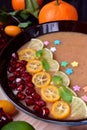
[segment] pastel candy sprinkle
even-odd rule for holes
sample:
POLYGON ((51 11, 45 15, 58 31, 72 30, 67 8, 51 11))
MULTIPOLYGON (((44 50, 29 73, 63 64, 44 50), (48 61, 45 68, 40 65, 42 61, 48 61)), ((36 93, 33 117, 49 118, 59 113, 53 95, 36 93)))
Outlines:
POLYGON ((45 46, 49 45, 49 41, 44 41, 44 45, 47 45, 45 46))
POLYGON ((87 92, 87 86, 86 86, 84 87, 83 88, 84 92, 87 92))
POLYGON ((65 73, 69 75, 73 73, 73 69, 71 68, 67 68, 65 72, 65 73))
POLYGON ((87 101, 87 96, 85 95, 80 97, 82 98, 80 99, 83 99, 86 103, 87 101))
POLYGON ((73 85, 73 90, 76 91, 80 91, 80 86, 76 85, 74 87, 73 85))
POLYGON ((50 49, 53 53, 54 51, 55 53, 56 49, 55 47, 51 47, 50 49))
POLYGON ((65 67, 69 64, 68 63, 67 61, 63 61, 62 63, 61 61, 61 66, 65 67))
POLYGON ((78 62, 74 61, 71 63, 72 67, 77 67, 78 66, 78 62))
POLYGON ((54 43, 56 45, 58 45, 62 42, 59 40, 55 40, 54 43))

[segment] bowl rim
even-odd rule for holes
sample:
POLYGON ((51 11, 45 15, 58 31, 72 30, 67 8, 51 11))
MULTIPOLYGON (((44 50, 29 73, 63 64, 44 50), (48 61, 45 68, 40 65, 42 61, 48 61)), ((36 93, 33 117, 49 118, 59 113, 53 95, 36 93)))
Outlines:
MULTIPOLYGON (((6 60, 9 61, 12 53, 22 46, 23 45, 19 44, 18 45, 18 46, 15 50, 15 45, 16 47, 18 42, 19 43, 20 39, 23 39, 24 37, 24 40, 22 44, 26 43, 28 41, 32 38, 38 37, 39 36, 44 35, 48 33, 61 32, 65 31, 66 32, 75 32, 87 34, 87 24, 86 22, 72 21, 66 21, 62 20, 64 21, 56 21, 44 23, 42 24, 38 24, 30 27, 25 30, 17 36, 10 41, 2 50, 0 54, 0 71, 0 75, 2 75, 2 70, 3 66, 6 62, 5 63, 5 57, 7 53, 9 57, 6 60), (7 50, 13 46, 14 44, 14 50, 10 50, 12 51, 10 52, 7 50), (31 37, 25 37, 29 35, 31 37), (2 61, 4 62, 1 63, 1 61, 2 61), (19 38, 19 42, 18 40, 19 38)), ((22 106, 21 105, 19 101, 18 103, 15 99, 14 95, 12 94, 8 91, 8 86, 6 89, 5 84, 6 86, 5 82, 7 82, 7 78, 6 80, 5 77, 0 76, 0 80, 1 88, 2 91, 17 108, 25 113, 30 116, 34 117, 36 119, 44 121, 50 123, 58 124, 59 125, 70 126, 74 126, 83 125, 87 124, 87 119, 73 120, 58 120, 47 118, 43 118, 34 114, 35 113, 32 113, 26 109, 22 106)))

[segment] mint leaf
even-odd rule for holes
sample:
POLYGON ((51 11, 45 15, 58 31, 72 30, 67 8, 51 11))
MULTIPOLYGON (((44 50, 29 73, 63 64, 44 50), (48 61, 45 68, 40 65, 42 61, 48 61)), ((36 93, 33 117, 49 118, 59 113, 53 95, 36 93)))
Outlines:
POLYGON ((72 103, 72 92, 71 94, 70 90, 68 90, 65 86, 61 86, 59 89, 59 93, 61 98, 65 101, 70 103, 71 101, 72 103))
POLYGON ((60 76, 54 75, 52 78, 53 83, 56 85, 62 85, 63 81, 63 80, 60 76))
POLYGON ((42 57, 41 61, 44 69, 47 71, 50 69, 50 66, 46 59, 43 59, 42 57))
POLYGON ((29 21, 27 22, 23 22, 22 24, 22 22, 17 25, 21 28, 25 28, 32 24, 33 23, 29 21))
POLYGON ((40 50, 36 51, 36 57, 40 58, 43 54, 43 50, 40 50))

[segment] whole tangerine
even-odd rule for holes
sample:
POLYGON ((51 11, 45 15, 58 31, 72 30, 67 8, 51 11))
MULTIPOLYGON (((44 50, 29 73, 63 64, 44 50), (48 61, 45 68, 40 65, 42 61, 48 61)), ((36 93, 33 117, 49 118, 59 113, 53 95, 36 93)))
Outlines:
POLYGON ((53 1, 49 3, 42 7, 42 8, 39 13, 38 20, 39 18, 39 23, 43 23, 52 21, 61 20, 73 20, 77 21, 78 19, 78 14, 76 8, 72 5, 68 3, 61 0, 57 0, 53 1))

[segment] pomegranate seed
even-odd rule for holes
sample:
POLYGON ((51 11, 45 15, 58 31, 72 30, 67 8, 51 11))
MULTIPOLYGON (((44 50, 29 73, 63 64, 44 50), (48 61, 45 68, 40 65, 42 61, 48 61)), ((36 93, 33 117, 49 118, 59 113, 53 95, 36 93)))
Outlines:
POLYGON ((35 113, 41 112, 40 111, 40 107, 38 105, 34 105, 33 109, 35 113))
POLYGON ((41 110, 41 114, 44 116, 48 116, 49 114, 49 109, 47 107, 43 107, 41 110))
POLYGON ((13 81, 12 82, 17 78, 14 76, 10 76, 9 79, 9 81, 13 81))
POLYGON ((26 96, 25 95, 24 93, 20 92, 18 92, 17 95, 18 99, 23 100, 24 100, 26 96))
POLYGON ((27 72, 24 72, 20 75, 24 78, 29 76, 31 75, 27 72))
POLYGON ((18 68, 20 68, 22 66, 21 62, 17 62, 15 67, 18 68))
POLYGON ((13 66, 9 66, 8 71, 11 73, 15 72, 15 68, 13 66))
POLYGON ((41 107, 46 106, 46 102, 42 100, 37 101, 35 103, 39 106, 41 107))
POLYGON ((28 61, 22 60, 21 61, 22 65, 26 66, 27 62, 28 61))
POLYGON ((32 96, 35 101, 37 101, 41 99, 41 97, 38 93, 34 92, 36 93, 32 93, 32 96))
POLYGON ((19 91, 23 91, 25 88, 26 87, 22 84, 21 84, 17 86, 17 90, 19 91))
POLYGON ((12 59, 13 58, 16 60, 20 59, 19 58, 19 57, 17 53, 13 53, 12 55, 12 59))
POLYGON ((27 105, 29 106, 34 105, 34 101, 32 97, 29 97, 25 99, 26 106, 27 105))
POLYGON ((21 78, 16 78, 16 83, 20 83, 21 82, 21 78))
POLYGON ((15 76, 18 77, 21 75, 20 72, 21 71, 16 70, 14 73, 15 76))
POLYGON ((24 66, 22 66, 18 69, 22 72, 24 72, 26 69, 26 67, 24 66))
POLYGON ((30 88, 34 88, 34 84, 31 82, 29 82, 25 85, 30 88))
POLYGON ((35 92, 35 89, 31 88, 27 88, 25 92, 27 95, 27 96, 30 95, 35 92))

